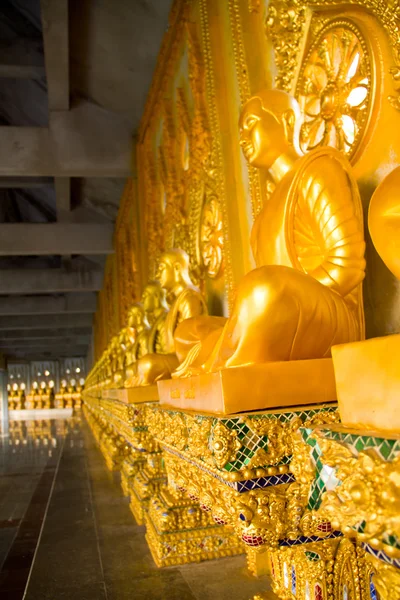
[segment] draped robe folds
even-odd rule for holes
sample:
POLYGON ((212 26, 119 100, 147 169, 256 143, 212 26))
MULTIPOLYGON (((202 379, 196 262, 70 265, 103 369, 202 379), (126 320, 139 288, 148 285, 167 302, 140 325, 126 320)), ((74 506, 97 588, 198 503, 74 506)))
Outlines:
POLYGON ((211 372, 228 367, 267 362, 330 357, 332 345, 364 339, 364 324, 362 302, 362 283, 365 267, 362 210, 357 184, 353 179, 347 160, 335 149, 326 147, 314 150, 297 161, 293 169, 284 176, 256 219, 252 230, 251 243, 257 267, 246 275, 239 284, 231 316, 223 321, 210 317, 203 317, 183 323, 176 329, 175 338, 181 364, 172 376, 179 377, 190 376, 198 372, 211 372))

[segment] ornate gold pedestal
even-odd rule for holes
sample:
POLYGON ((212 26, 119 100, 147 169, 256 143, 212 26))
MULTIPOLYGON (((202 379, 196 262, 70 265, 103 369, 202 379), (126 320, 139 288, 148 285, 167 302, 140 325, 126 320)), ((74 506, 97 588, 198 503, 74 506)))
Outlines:
POLYGON ((162 485, 166 483, 166 474, 162 462, 162 453, 159 451, 146 454, 146 460, 144 468, 140 470, 131 478, 127 481, 126 488, 130 497, 130 507, 133 515, 139 526, 145 523, 145 515, 148 509, 149 503, 151 498, 156 495, 162 485))
POLYGON ((158 381, 160 405, 179 409, 221 414, 232 414, 243 411, 243 405, 247 406, 245 411, 264 410, 272 408, 319 404, 336 400, 336 389, 332 359, 315 359, 250 365, 226 369, 213 373, 207 373, 188 378, 158 381))
POLYGON ((143 469, 146 463, 144 453, 134 449, 133 448, 130 456, 125 459, 122 464, 121 469, 121 485, 123 492, 125 496, 130 496, 129 484, 131 479, 133 479, 137 473, 143 469))
POLYGON ((146 537, 155 563, 160 567, 197 562, 239 554, 243 553, 243 547, 231 527, 217 525, 209 512, 202 511, 197 502, 186 497, 182 492, 170 490, 166 485, 160 488, 158 494, 151 498, 148 510, 145 516, 146 530, 146 537))
POLYGON ((102 391, 101 398, 85 393, 85 413, 105 458, 108 468, 121 470, 121 484, 125 495, 130 496, 130 508, 138 524, 146 523, 146 536, 157 566, 164 566, 194 562, 242 553, 244 549, 233 530, 201 509, 196 498, 187 498, 185 494, 173 487, 167 487, 167 471, 165 467, 165 455, 149 432, 147 424, 153 408, 157 403, 144 403, 129 404, 112 398, 114 390, 102 391))

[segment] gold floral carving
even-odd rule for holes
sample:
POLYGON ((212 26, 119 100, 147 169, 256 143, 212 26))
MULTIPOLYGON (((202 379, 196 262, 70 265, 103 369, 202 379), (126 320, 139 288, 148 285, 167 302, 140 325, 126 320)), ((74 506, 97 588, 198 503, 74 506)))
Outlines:
POLYGON ((306 6, 304 1, 300 0, 272 0, 269 5, 269 9, 266 22, 266 32, 272 43, 274 48, 277 73, 275 80, 276 86, 281 89, 290 92, 297 65, 301 42, 303 37, 303 32, 306 20, 306 6))
POLYGON ((231 525, 243 542, 251 547, 266 547, 273 548, 277 546, 279 539, 286 537, 297 538, 301 533, 299 527, 301 514, 306 500, 299 492, 299 487, 296 483, 290 486, 284 485, 257 490, 240 494, 236 491, 196 465, 166 451, 164 455, 169 482, 174 485, 180 490, 188 493, 191 498, 197 500, 206 511, 210 511, 214 520, 218 523, 231 525))
POLYGON ((213 453, 213 459, 217 467, 222 468, 228 463, 235 460, 238 451, 242 445, 240 441, 237 437, 237 432, 229 429, 222 423, 218 422, 213 429, 211 443, 211 449, 213 453))
POLYGON ((186 423, 189 432, 188 437, 188 446, 192 455, 199 459, 203 459, 207 462, 210 462, 209 438, 211 430, 211 419, 198 420, 194 417, 187 415, 186 418, 186 423))
POLYGON ((248 468, 278 465, 284 457, 293 455, 290 467, 291 472, 296 475, 296 479, 300 481, 306 476, 307 484, 311 482, 314 476, 314 468, 311 462, 309 448, 302 439, 298 431, 299 426, 308 427, 319 424, 332 423, 336 423, 339 417, 337 412, 320 412, 310 419, 303 423, 299 417, 296 417, 289 422, 282 422, 278 418, 262 419, 246 419, 245 423, 254 433, 260 437, 266 436, 268 439, 268 444, 267 449, 258 449, 248 464, 248 468))
MULTIPOLYGON (((341 530, 346 535, 356 537, 362 541, 368 541, 372 546, 382 548, 381 538, 385 535, 395 535, 400 538, 400 456, 391 462, 384 462, 374 450, 361 451, 356 457, 345 445, 333 440, 327 440, 318 435, 317 439, 322 451, 322 459, 323 463, 335 469, 337 478, 341 483, 333 490, 325 492, 322 497, 322 502, 318 513, 330 520, 334 528, 341 530), (366 522, 362 532, 357 533, 354 528, 366 522)), ((385 550, 389 553, 399 554, 394 548, 385 544, 385 550)))
POLYGON ((276 418, 274 419, 262 419, 258 420, 252 419, 245 420, 247 426, 260 437, 264 436, 268 436, 268 445, 267 449, 259 449, 248 463, 248 467, 256 467, 268 465, 276 465, 286 456, 290 456, 293 452, 293 432, 301 423, 300 419, 296 419, 291 423, 285 423, 276 418))
POLYGON ((202 212, 200 231, 200 251, 205 269, 210 278, 215 278, 219 276, 222 268, 224 253, 224 241, 222 215, 220 203, 217 196, 213 195, 209 195, 205 199, 202 212))
MULTIPOLYGON (((303 40, 307 9, 330 7, 331 8, 344 6, 343 0, 272 0, 269 5, 269 10, 266 22, 266 31, 274 46, 277 69, 276 86, 290 92, 295 74, 299 55, 303 40)), ((395 109, 400 110, 400 38, 399 34, 400 26, 400 3, 396 0, 348 0, 347 5, 363 8, 374 15, 388 34, 392 49, 394 64, 390 69, 396 94, 388 97, 389 102, 395 109)))
POLYGON ((368 117, 371 104, 371 58, 365 41, 360 31, 351 21, 343 19, 333 19, 320 31, 302 64, 296 96, 298 97, 304 116, 304 121, 300 133, 300 144, 304 152, 311 150, 320 145, 327 145, 335 147, 350 157, 355 151, 361 139, 368 117))
POLYGON ((248 7, 250 12, 254 13, 258 13, 261 7, 261 0, 248 0, 248 7))

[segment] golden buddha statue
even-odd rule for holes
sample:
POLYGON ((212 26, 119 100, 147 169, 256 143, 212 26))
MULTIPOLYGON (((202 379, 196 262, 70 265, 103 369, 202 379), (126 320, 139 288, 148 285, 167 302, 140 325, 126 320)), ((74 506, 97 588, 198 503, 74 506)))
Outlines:
POLYGON ((161 350, 164 345, 165 329, 164 325, 165 319, 168 309, 165 296, 165 292, 158 281, 150 281, 146 286, 142 295, 142 304, 137 304, 132 308, 131 319, 131 327, 136 330, 135 341, 132 345, 129 355, 128 361, 128 365, 125 372, 125 387, 132 387, 132 383, 136 376, 136 362, 143 356, 150 352, 156 352, 161 350))
POLYGON ((363 339, 364 333, 362 282, 365 268, 362 211, 358 189, 347 160, 338 150, 322 146, 302 155, 298 144, 300 113, 296 100, 282 90, 268 90, 257 94, 244 105, 239 122, 242 151, 251 166, 268 171, 277 185, 253 224, 251 244, 257 268, 248 273, 240 282, 231 315, 222 325, 214 318, 187 321, 177 328, 176 337, 183 361, 173 376, 185 377, 204 372, 209 373, 232 367, 280 361, 289 361, 330 357, 332 345, 363 339), (184 357, 182 341, 186 339, 191 340, 184 357))
MULTIPOLYGON (((399 434, 400 430, 400 418, 398 408, 398 399, 400 395, 400 379, 398 366, 400 355, 400 333, 371 339, 361 342, 333 347, 333 357, 340 413, 342 422, 345 426, 365 428, 399 434), (362 372, 362 383, 353 375, 362 372)), ((368 226, 375 248, 386 265, 399 280, 400 277, 400 167, 396 167, 377 187, 370 201, 368 219, 368 226)))
POLYGON ((104 383, 104 387, 107 389, 113 387, 114 383, 114 376, 117 371, 117 361, 119 342, 119 335, 114 335, 111 340, 107 349, 106 360, 106 377, 104 383))
POLYGON ((165 320, 169 309, 166 300, 165 291, 158 280, 148 282, 145 288, 142 297, 142 301, 145 314, 149 327, 147 345, 147 352, 140 353, 139 357, 150 352, 158 353, 163 352, 166 344, 165 333, 165 320))
POLYGON ((67 392, 67 383, 66 379, 62 379, 60 383, 60 388, 58 392, 56 393, 55 398, 56 407, 59 408, 64 408, 64 397, 67 392))
POLYGON ((123 328, 118 335, 118 343, 116 349, 116 358, 115 358, 117 370, 113 373, 113 380, 116 387, 121 387, 123 382, 125 371, 125 356, 127 344, 127 337, 128 333, 127 328, 123 328))
POLYGON ((178 366, 179 362, 175 352, 175 345, 174 334, 178 325, 187 319, 205 314, 207 311, 205 303, 198 288, 193 285, 189 273, 189 258, 186 252, 180 249, 171 249, 163 254, 160 260, 157 277, 163 290, 165 290, 167 301, 170 307, 168 312, 154 322, 149 335, 149 346, 150 352, 137 361, 134 375, 130 381, 132 387, 151 385, 161 379, 169 378, 173 370, 178 366))

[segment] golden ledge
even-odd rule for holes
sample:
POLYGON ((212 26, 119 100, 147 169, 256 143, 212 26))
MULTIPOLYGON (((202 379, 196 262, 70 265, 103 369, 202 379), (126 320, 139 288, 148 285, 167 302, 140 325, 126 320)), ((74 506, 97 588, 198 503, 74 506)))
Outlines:
POLYGON ((174 408, 205 411, 214 414, 229 415, 245 411, 263 410, 273 408, 326 403, 336 400, 336 389, 332 359, 321 359, 266 363, 225 369, 214 373, 206 373, 189 378, 165 380, 158 382, 160 405, 174 408))
POLYGON ((158 401, 158 395, 157 384, 152 384, 154 385, 129 388, 124 388, 120 389, 116 388, 108 389, 102 391, 102 398, 105 399, 117 400, 124 403, 129 404, 135 403, 135 404, 158 401))

